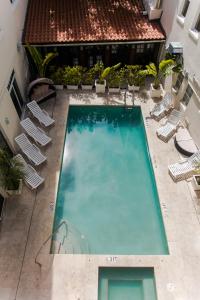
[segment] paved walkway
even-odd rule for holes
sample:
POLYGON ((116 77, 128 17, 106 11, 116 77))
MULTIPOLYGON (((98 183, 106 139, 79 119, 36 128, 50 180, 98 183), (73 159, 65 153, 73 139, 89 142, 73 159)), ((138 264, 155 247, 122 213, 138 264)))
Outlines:
POLYGON ((56 125, 47 132, 52 137, 53 143, 44 152, 48 157, 48 162, 38 170, 45 178, 45 184, 36 192, 32 192, 24 186, 22 197, 7 199, 4 219, 1 225, 0 238, 0 300, 91 300, 97 300, 98 276, 98 266, 154 266, 158 300, 196 300, 200 299, 199 283, 200 279, 200 224, 199 220, 200 208, 200 202, 191 187, 191 183, 185 181, 175 184, 168 174, 167 165, 181 159, 173 144, 173 140, 166 144, 159 140, 155 135, 155 131, 159 124, 153 120, 146 118, 153 104, 151 100, 146 101, 148 96, 145 92, 134 98, 129 93, 126 98, 126 104, 132 104, 133 100, 142 107, 152 161, 156 178, 160 201, 169 247, 170 255, 164 256, 118 256, 112 257, 104 255, 50 255, 50 241, 45 245, 38 257, 41 267, 35 263, 35 258, 40 247, 51 233, 52 229, 59 173, 61 163, 67 115, 69 103, 78 104, 124 104, 125 99, 124 95, 118 96, 97 97, 94 93, 70 94, 64 91, 60 91, 55 103, 51 99, 43 105, 52 114, 56 121, 56 125))

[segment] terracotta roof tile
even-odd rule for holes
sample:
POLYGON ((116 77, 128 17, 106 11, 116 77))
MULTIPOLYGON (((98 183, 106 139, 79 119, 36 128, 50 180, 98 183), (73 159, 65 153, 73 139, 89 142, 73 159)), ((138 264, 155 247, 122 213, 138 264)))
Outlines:
POLYGON ((144 9, 140 0, 29 0, 29 4, 25 26, 23 42, 33 44, 71 43, 86 42, 136 41, 139 40, 158 40, 165 39, 164 33, 158 21, 150 22, 147 16, 143 16, 141 12, 144 9))

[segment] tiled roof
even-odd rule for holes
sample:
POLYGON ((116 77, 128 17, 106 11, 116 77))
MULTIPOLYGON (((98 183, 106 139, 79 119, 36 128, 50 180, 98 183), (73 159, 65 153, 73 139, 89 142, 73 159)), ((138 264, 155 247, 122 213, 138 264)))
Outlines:
POLYGON ((132 41, 145 40, 159 40, 166 38, 158 21, 149 21, 147 16, 143 16, 141 12, 144 10, 141 0, 29 0, 29 4, 25 26, 23 42, 33 44, 73 43, 92 42, 132 41))

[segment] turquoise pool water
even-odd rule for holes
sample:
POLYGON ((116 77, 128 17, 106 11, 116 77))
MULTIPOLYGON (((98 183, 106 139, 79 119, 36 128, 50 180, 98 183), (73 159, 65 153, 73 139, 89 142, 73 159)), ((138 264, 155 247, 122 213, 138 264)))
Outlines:
POLYGON ((157 300, 155 286, 154 273, 152 268, 115 268, 105 267, 99 269, 99 279, 98 296, 98 300, 157 300))
POLYGON ((65 240, 62 246, 66 253, 118 254, 168 254, 168 250, 156 186, 148 149, 141 111, 139 107, 132 108, 101 106, 70 106, 67 125, 62 167, 58 189, 54 228, 63 220, 67 220, 67 230, 61 229, 55 238, 61 241, 65 240), (67 235, 64 239, 62 235, 67 235))

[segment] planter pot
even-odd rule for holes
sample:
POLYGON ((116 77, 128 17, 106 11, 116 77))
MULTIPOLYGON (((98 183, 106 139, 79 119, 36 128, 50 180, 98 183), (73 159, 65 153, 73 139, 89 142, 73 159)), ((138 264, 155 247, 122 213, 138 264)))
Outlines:
POLYGON ((128 91, 134 91, 134 85, 128 85, 128 91))
POLYGON ((93 89, 93 85, 82 85, 81 88, 82 86, 82 90, 92 90, 93 89))
POLYGON ((135 91, 139 91, 140 87, 141 86, 137 86, 133 85, 134 92, 135 91))
POLYGON ((96 93, 105 93, 106 84, 106 80, 105 79, 103 84, 98 83, 96 79, 95 81, 96 93))
POLYGON ((67 85, 67 89, 72 90, 78 90, 78 85, 67 85))
POLYGON ((22 191, 22 187, 23 185, 22 180, 20 180, 18 189, 16 190, 6 190, 6 194, 9 196, 14 196, 21 195, 22 191))
POLYGON ((120 91, 120 87, 108 87, 109 93, 119 93, 120 91))
POLYGON ((128 85, 128 91, 137 91, 138 92, 140 88, 140 86, 130 85, 128 85))
POLYGON ((56 89, 57 90, 63 90, 63 85, 54 85, 54 86, 56 89))
POLYGON ((194 189, 195 190, 200 191, 200 175, 194 175, 192 179, 192 185, 194 189))
POLYGON ((150 95, 153 99, 154 97, 157 98, 161 97, 162 91, 163 93, 162 85, 160 84, 158 89, 156 89, 152 86, 154 85, 152 83, 150 86, 150 95))

